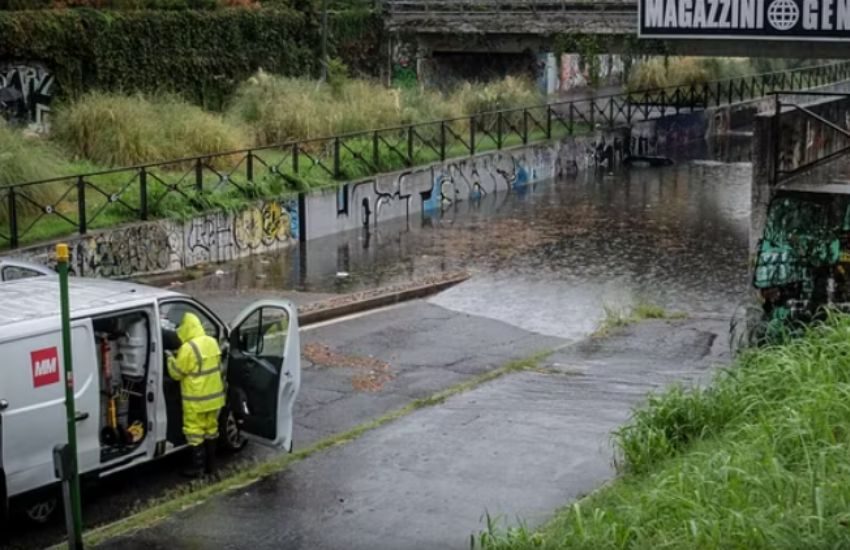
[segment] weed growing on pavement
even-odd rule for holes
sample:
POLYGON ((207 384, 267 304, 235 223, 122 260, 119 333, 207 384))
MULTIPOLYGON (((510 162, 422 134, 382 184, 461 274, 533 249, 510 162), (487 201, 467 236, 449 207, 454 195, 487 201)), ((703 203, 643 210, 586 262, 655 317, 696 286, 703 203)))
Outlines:
POLYGON ((608 336, 614 330, 628 326, 632 324, 646 320, 655 319, 681 319, 687 316, 682 312, 669 312, 660 306, 647 302, 643 300, 639 300, 636 304, 628 308, 620 308, 608 305, 603 305, 604 316, 597 329, 590 335, 595 338, 600 338, 608 336))
POLYGON ((221 475, 218 481, 207 483, 193 483, 182 486, 164 496, 153 501, 132 516, 108 525, 91 530, 84 535, 86 544, 95 546, 115 537, 147 527, 172 515, 200 503, 209 498, 239 489, 270 475, 277 473, 298 462, 326 449, 354 441, 366 433, 398 419, 419 409, 440 404, 455 395, 471 390, 478 386, 507 374, 535 368, 540 362, 550 355, 552 351, 542 351, 523 359, 512 361, 500 367, 474 377, 427 397, 414 400, 407 405, 359 425, 348 431, 326 438, 308 447, 261 462, 247 468, 236 468, 221 475))
POLYGON ((834 315, 822 326, 810 328, 804 336, 781 345, 746 351, 730 369, 719 371, 709 387, 688 389, 674 386, 636 411, 630 423, 615 434, 622 477, 583 500, 560 510, 552 521, 536 532, 524 527, 506 530, 494 527, 475 538, 479 546, 487 550, 525 549, 720 548, 837 548, 846 546, 850 522, 850 373, 846 359, 850 354, 850 317, 834 315))

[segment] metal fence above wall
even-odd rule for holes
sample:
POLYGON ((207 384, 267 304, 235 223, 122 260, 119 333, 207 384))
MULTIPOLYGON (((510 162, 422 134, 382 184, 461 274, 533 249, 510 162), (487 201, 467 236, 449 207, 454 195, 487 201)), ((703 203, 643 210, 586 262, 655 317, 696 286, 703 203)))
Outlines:
POLYGON ((222 204, 226 199, 269 195, 268 182, 345 181, 434 161, 470 156, 486 151, 628 125, 665 116, 764 97, 778 90, 800 90, 850 79, 850 61, 780 72, 746 76, 708 83, 601 96, 477 114, 471 116, 378 129, 220 153, 14 184, 0 188, 0 248, 18 248, 21 244, 130 221, 185 214, 187 208, 196 211, 222 204))

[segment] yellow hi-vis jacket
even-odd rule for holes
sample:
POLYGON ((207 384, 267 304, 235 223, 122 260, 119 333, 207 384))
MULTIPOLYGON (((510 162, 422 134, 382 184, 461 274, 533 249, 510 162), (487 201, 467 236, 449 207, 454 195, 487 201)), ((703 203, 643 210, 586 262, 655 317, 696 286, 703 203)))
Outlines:
POLYGON ((197 316, 186 312, 176 332, 182 343, 175 357, 168 357, 168 371, 171 377, 180 382, 184 413, 198 413, 216 410, 224 406, 225 400, 224 388, 221 373, 221 352, 217 341, 206 334, 197 316))

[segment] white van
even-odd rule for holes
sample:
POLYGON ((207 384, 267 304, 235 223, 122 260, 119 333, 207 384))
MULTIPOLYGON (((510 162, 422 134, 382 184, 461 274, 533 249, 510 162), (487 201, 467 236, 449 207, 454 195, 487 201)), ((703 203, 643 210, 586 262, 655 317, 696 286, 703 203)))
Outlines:
MULTIPOLYGON (((293 405, 300 386, 300 346, 296 308, 286 300, 264 300, 250 305, 228 326, 202 304, 185 295, 144 285, 96 279, 70 278, 73 362, 76 397, 78 462, 81 475, 100 477, 161 457, 185 446, 179 384, 168 376, 165 352, 180 346, 174 331, 186 312, 197 314, 208 334, 218 339, 222 349, 228 402, 221 415, 222 446, 238 450, 247 438, 272 447, 292 451, 293 405)), ((10 498, 19 496, 28 517, 35 521, 45 521, 57 505, 54 493, 57 486, 52 453, 55 445, 67 442, 63 383, 58 280, 51 277, 32 277, 0 284, 0 514, 0 521, 8 516, 10 498)))

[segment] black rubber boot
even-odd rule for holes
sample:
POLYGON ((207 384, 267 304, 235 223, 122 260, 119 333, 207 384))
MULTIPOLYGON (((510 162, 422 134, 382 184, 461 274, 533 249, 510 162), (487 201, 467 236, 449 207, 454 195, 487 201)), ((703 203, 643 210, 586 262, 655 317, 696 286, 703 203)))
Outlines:
POLYGON ((204 441, 205 451, 205 466, 204 470, 206 475, 209 476, 214 477, 216 473, 216 454, 217 440, 213 439, 208 439, 204 441))
POLYGON ((191 463, 189 467, 180 472, 185 477, 196 479, 202 477, 204 473, 206 462, 206 454, 204 445, 199 445, 191 447, 191 463))

